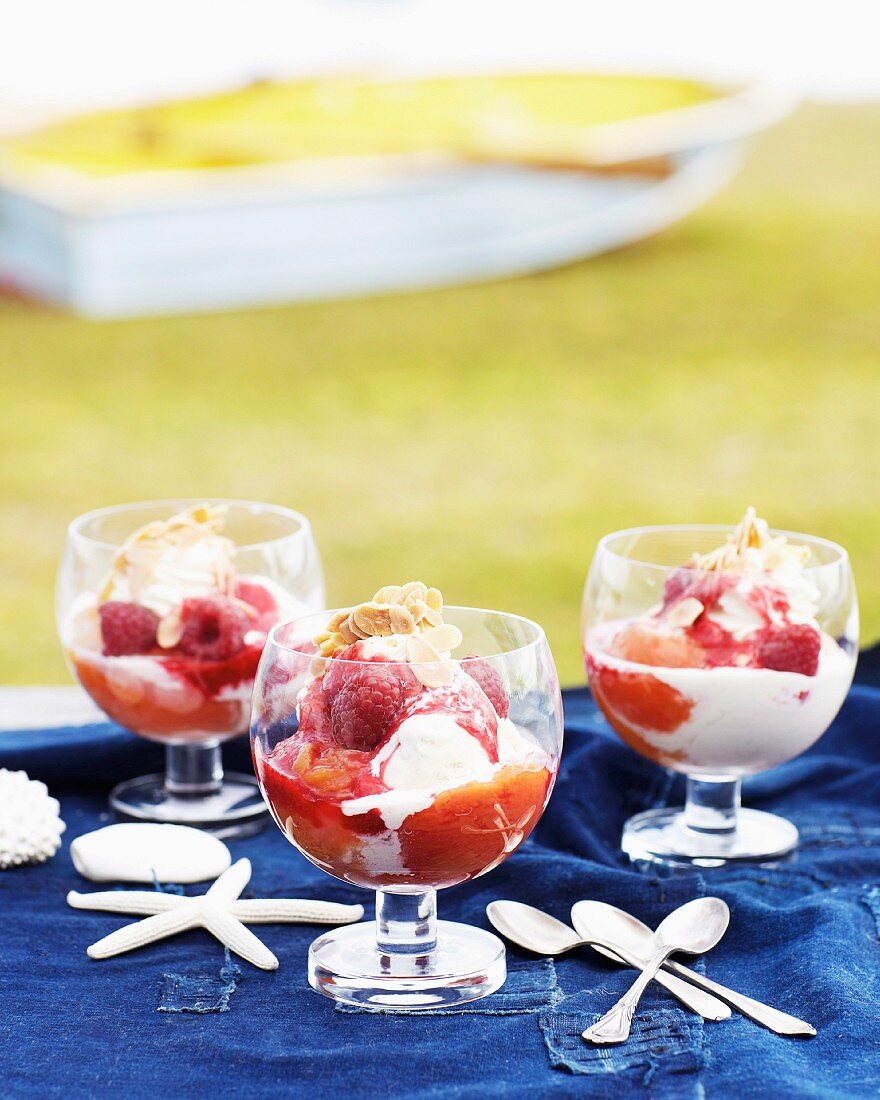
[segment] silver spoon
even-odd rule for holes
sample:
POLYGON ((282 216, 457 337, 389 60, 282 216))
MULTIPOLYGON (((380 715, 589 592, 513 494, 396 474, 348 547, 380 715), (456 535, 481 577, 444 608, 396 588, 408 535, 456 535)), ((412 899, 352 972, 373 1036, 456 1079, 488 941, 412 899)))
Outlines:
POLYGON ((729 909, 722 899, 709 897, 696 899, 681 906, 664 918, 653 935, 653 951, 651 957, 634 983, 618 1002, 595 1023, 583 1032, 583 1038, 594 1043, 603 1044, 620 1044, 629 1037, 633 1016, 643 992, 671 954, 683 951, 690 954, 702 954, 716 945, 726 931, 729 921, 729 909))
MULTIPOLYGON (((498 900, 487 905, 488 918, 497 931, 509 940, 528 950, 540 955, 557 956, 581 946, 591 946, 608 957, 641 970, 643 963, 629 947, 618 945, 616 938, 583 938, 569 926, 537 908, 516 901, 498 900)), ((659 972, 654 979, 687 1007, 705 1019, 715 1021, 730 1018, 730 1009, 722 1001, 673 975, 659 972)), ((638 947, 643 948, 645 944, 640 939, 638 947)))
MULTIPOLYGON (((653 934, 648 926, 627 912, 601 902, 593 901, 580 901, 573 906, 571 912, 572 922, 580 935, 590 937, 600 929, 614 928, 614 939, 643 966, 651 954, 653 934)), ((809 1023, 730 989, 671 959, 664 965, 671 971, 697 986, 725 1000, 742 1014, 780 1035, 816 1036, 816 1029, 809 1023)))

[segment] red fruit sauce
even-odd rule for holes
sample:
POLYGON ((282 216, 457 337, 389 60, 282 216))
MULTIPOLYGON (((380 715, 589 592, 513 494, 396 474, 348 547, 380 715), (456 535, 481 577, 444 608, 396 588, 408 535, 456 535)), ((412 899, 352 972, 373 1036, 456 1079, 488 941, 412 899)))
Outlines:
MULTIPOLYGON (((300 728, 262 757, 255 748, 254 768, 274 818, 289 839, 314 863, 340 878, 368 888, 403 886, 422 889, 439 888, 467 881, 498 865, 530 834, 549 798, 554 776, 549 767, 509 765, 495 772, 487 782, 470 782, 438 794, 429 807, 408 814, 397 829, 388 829, 377 808, 349 816, 342 811, 343 802, 388 790, 380 777, 373 774, 370 767, 377 750, 365 752, 337 745, 328 716, 330 705, 320 680, 314 680, 300 704, 300 728)), ((457 684, 419 694, 404 707, 404 717, 433 712, 449 714, 484 746, 491 761, 498 762, 496 716, 481 690, 457 684)), ((325 675, 332 686, 340 677, 330 662, 333 676, 325 675)), ((387 743, 402 718, 385 733, 383 744, 387 743)))
POLYGON ((140 655, 115 657, 80 648, 70 650, 68 656, 82 685, 96 703, 110 718, 129 730, 151 739, 173 741, 225 739, 245 732, 248 725, 250 694, 268 631, 277 619, 278 609, 272 593, 255 579, 238 583, 236 594, 239 598, 263 593, 248 632, 245 645, 238 652, 223 660, 207 660, 189 656, 176 649, 153 648, 140 655), (231 698, 218 697, 234 692, 231 698))

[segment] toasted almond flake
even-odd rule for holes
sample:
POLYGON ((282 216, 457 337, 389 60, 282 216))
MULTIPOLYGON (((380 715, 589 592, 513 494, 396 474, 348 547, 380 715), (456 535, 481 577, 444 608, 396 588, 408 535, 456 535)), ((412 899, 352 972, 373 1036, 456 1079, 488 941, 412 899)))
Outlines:
POLYGON ((415 619, 410 610, 405 607, 393 604, 390 608, 390 625, 392 634, 400 634, 407 635, 416 633, 417 628, 415 619))
POLYGON ((672 626, 687 627, 693 624, 704 611, 704 605, 697 599, 693 597, 687 597, 676 605, 668 612, 666 619, 672 626))
POLYGON ((427 594, 427 588, 422 582, 416 581, 411 581, 401 587, 397 597, 397 602, 405 604, 409 604, 411 601, 420 600, 424 601, 427 594))
POLYGON ((413 665, 413 672, 419 681, 427 687, 431 688, 440 687, 453 681, 455 667, 454 662, 443 660, 436 649, 420 635, 412 635, 407 640, 407 658, 413 665))
MULTIPOLYGON (((441 593, 435 588, 429 588, 421 581, 412 581, 402 586, 387 585, 379 589, 371 600, 334 613, 323 631, 318 634, 315 640, 322 653, 333 652, 332 645, 337 644, 339 648, 370 637, 381 637, 393 635, 410 637, 443 627, 442 608, 443 602, 441 593), (334 635, 338 636, 338 643, 330 641, 334 635)), ((455 636, 458 640, 455 644, 460 644, 460 631, 455 636)))
POLYGON ((162 648, 172 648, 178 644, 183 634, 181 606, 177 606, 161 619, 157 628, 157 643, 162 648))
POLYGON ((378 590, 373 597, 372 602, 379 604, 387 605, 397 602, 397 598, 400 592, 400 586, 388 585, 378 590))
POLYGON ((335 613, 328 622, 327 625, 326 630, 331 633, 337 631, 340 625, 348 616, 348 610, 343 610, 335 613))
POLYGON ((439 653, 445 651, 449 652, 454 650, 462 643, 462 633, 459 628, 451 624, 444 624, 424 632, 421 636, 422 640, 426 642, 439 653))
POLYGON ((416 623, 420 624, 430 610, 427 604, 423 600, 415 599, 409 603, 409 609, 416 623))
POLYGON ((359 630, 365 632, 365 636, 384 636, 392 633, 390 608, 381 606, 373 602, 358 606, 351 614, 350 619, 352 628, 355 632, 359 630))
POLYGON ((809 547, 791 545, 785 536, 771 536, 768 523, 757 516, 754 507, 749 507, 741 521, 727 538, 724 544, 705 554, 693 553, 691 563, 696 569, 712 572, 742 572, 754 564, 755 554, 749 551, 760 551, 761 572, 771 572, 787 561, 794 560, 804 565, 811 557, 809 547))

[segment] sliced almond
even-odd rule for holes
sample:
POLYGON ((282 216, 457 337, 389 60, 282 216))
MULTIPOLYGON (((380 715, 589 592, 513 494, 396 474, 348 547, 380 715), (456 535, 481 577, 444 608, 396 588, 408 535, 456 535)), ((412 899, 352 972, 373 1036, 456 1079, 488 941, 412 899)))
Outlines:
POLYGON ((436 612, 442 612, 443 604, 443 600, 442 595, 438 589, 434 588, 428 588, 425 599, 426 602, 431 609, 436 612))
POLYGON ((349 616, 339 624, 338 631, 346 645, 352 644, 358 640, 360 636, 353 631, 350 618, 349 616))
POLYGON ((179 606, 174 608, 160 620, 157 629, 157 643, 162 648, 172 648, 178 644, 183 634, 181 607, 179 606))
POLYGON ((420 625, 423 631, 427 628, 438 627, 443 625, 442 613, 429 607, 421 621, 420 625))
POLYGON ((704 605, 697 599, 693 597, 687 597, 672 608, 666 616, 668 622, 673 626, 684 627, 691 626, 704 611, 704 605))
POLYGON ((413 635, 407 639, 407 659, 413 666, 413 672, 422 684, 430 688, 439 687, 452 682, 454 675, 455 666, 453 662, 443 660, 436 649, 420 635, 413 635))
POLYGON ((339 611, 331 617, 327 624, 326 630, 331 633, 337 631, 340 625, 348 616, 350 610, 347 609, 339 611))
POLYGON ((392 633, 397 634, 407 635, 416 633, 416 621, 408 608, 398 605, 392 605, 390 608, 390 624, 392 633))
POLYGON ((422 632, 421 638, 439 652, 452 652, 462 644, 462 633, 459 628, 451 624, 445 624, 422 632))
POLYGON ((407 605, 416 623, 421 623, 430 609, 425 601, 416 599, 412 601, 407 605))
POLYGON ((364 631, 366 636, 385 636, 392 633, 390 613, 390 609, 371 602, 358 606, 352 613, 351 617, 352 629, 356 631, 364 631))
POLYGON ((397 602, 397 598, 400 592, 400 587, 395 585, 389 585, 382 588, 374 594, 372 602, 379 604, 383 604, 387 605, 397 602))
POLYGON ((418 581, 412 581, 400 587, 396 602, 408 604, 416 600, 425 600, 427 593, 427 586, 418 581))

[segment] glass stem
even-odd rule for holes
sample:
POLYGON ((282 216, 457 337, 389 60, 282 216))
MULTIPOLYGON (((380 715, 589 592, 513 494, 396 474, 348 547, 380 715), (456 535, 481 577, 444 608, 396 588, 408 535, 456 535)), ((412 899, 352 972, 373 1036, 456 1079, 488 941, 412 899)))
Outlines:
POLYGON ((400 894, 377 891, 376 904, 377 947, 382 954, 424 955, 434 951, 437 943, 436 890, 417 894, 400 894))
POLYGON ((730 834, 736 831, 738 814, 741 800, 741 782, 739 778, 712 780, 688 777, 684 822, 687 827, 702 834, 730 834))
POLYGON ((220 789, 223 779, 223 769, 220 742, 215 742, 172 745, 166 746, 166 761, 165 788, 171 794, 181 797, 191 796, 202 797, 216 792, 220 789))

